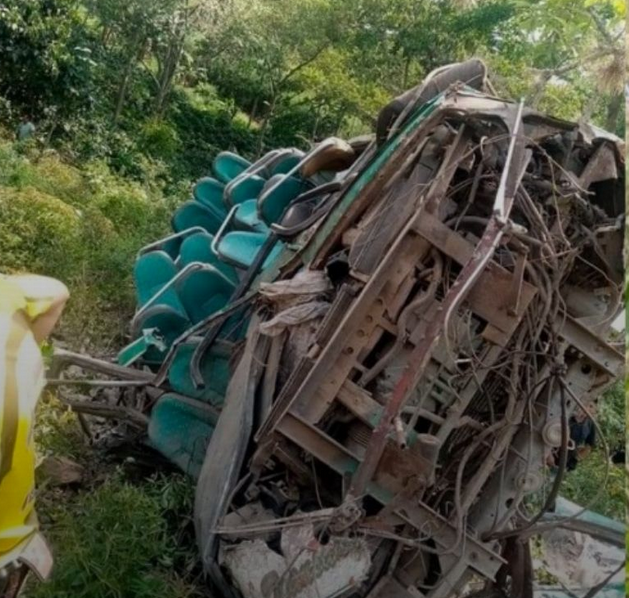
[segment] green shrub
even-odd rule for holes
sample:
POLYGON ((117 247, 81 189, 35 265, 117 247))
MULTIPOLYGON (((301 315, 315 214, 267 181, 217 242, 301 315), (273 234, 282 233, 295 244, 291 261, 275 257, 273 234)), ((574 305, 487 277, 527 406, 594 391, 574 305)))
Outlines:
POLYGON ((0 186, 9 186, 19 188, 31 187, 48 194, 62 199, 75 206, 83 205, 89 196, 89 191, 86 186, 84 178, 79 170, 63 162, 58 154, 53 151, 48 151, 41 154, 35 150, 31 152, 21 153, 17 151, 16 145, 9 142, 0 143, 0 186))
POLYGON ((625 472, 624 467, 616 465, 609 465, 609 475, 605 490, 600 490, 605 480, 606 463, 604 451, 599 448, 591 453, 581 462, 575 470, 567 474, 561 489, 561 495, 578 504, 619 521, 625 521, 625 472), (592 502, 598 494, 599 498, 592 502))
MULTIPOLYGON (((587 506, 593 510, 607 516, 623 521, 625 517, 625 485, 626 475, 624 467, 610 464, 606 490, 600 491, 601 487, 605 481, 606 457, 600 437, 595 450, 582 461, 574 471, 567 473, 561 489, 562 495, 580 505, 587 506), (600 492, 600 496, 596 503, 590 504, 600 492)), ((618 382, 603 394, 599 401, 597 419, 607 441, 610 451, 618 450, 625 446, 625 396, 622 382, 618 382)))
POLYGON ((140 139, 140 146, 146 154, 159 159, 171 159, 175 154, 179 148, 180 142, 177 132, 173 127, 163 121, 155 120, 150 120, 143 126, 140 139))
POLYGON ((50 456, 62 456, 77 460, 83 460, 90 453, 86 453, 86 442, 77 420, 77 415, 61 402, 53 392, 45 391, 39 401, 36 415, 35 440, 39 457, 50 456))
POLYGON ((77 348, 106 344, 124 333, 135 308, 135 299, 131 276, 135 255, 142 246, 167 234, 171 214, 180 198, 184 197, 183 189, 177 188, 177 196, 166 201, 158 180, 163 168, 156 163, 146 165, 146 172, 151 174, 144 183, 123 178, 113 173, 104 162, 95 162, 80 170, 67 164, 55 152, 20 156, 13 144, 0 142, 0 272, 30 271, 56 277, 64 281, 71 290, 71 298, 62 322, 61 333, 77 348))
POLYGON ((53 276, 63 277, 76 268, 77 251, 80 244, 81 230, 81 216, 75 209, 61 200, 31 187, 20 189, 0 187, 0 256, 2 270, 45 272, 53 276))

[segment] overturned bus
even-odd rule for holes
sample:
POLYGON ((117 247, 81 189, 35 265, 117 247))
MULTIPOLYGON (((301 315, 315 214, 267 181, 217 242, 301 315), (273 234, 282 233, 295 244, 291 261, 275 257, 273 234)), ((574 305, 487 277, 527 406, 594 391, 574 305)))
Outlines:
POLYGON ((523 598, 531 593, 531 558, 526 539, 561 522, 544 518, 558 494, 570 445, 568 422, 575 410, 585 411, 623 372, 624 357, 612 325, 622 310, 624 207, 624 161, 621 141, 594 127, 557 120, 495 95, 480 60, 440 69, 381 111, 375 136, 350 140, 326 139, 306 153, 293 148, 273 150, 254 162, 223 151, 172 219, 173 234, 142 249, 133 268, 139 306, 131 325, 133 341, 119 353, 117 363, 57 350, 52 376, 59 378, 69 363, 107 376, 123 389, 117 405, 88 402, 72 405, 83 413, 112 416, 145 430, 147 443, 196 479, 195 526, 204 569, 216 594, 230 598, 445 597, 472 587, 483 595, 495 592, 523 598), (546 497, 534 512, 527 499, 546 485, 546 497), (549 483, 546 468, 551 457, 558 472, 549 483))

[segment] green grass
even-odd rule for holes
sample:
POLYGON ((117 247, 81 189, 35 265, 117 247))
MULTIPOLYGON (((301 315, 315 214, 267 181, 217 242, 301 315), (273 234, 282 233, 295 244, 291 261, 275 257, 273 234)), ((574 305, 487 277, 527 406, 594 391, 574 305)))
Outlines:
POLYGON ((69 457, 85 467, 86 475, 78 489, 52 487, 42 480, 37 490, 37 510, 43 532, 52 548, 55 561, 52 578, 45 584, 31 583, 26 594, 27 598, 184 598, 205 597, 199 574, 198 557, 194 541, 192 518, 194 487, 187 476, 155 474, 149 478, 131 481, 122 466, 116 466, 89 449, 77 423, 76 416, 49 392, 40 403, 37 416, 36 440, 40 457, 51 455, 69 457))
POLYGON ((194 572, 196 555, 190 542, 182 544, 182 534, 190 535, 187 514, 191 512, 192 488, 183 476, 155 476, 139 485, 131 485, 118 469, 107 477, 103 483, 82 490, 74 495, 61 491, 48 490, 38 501, 38 512, 43 524, 43 529, 55 555, 55 565, 51 580, 44 584, 33 584, 26 593, 29 598, 174 598, 190 598, 203 595, 190 580, 194 572))
MULTIPOLYGON (((584 459, 580 462, 575 470, 567 473, 561 487, 560 494, 579 505, 586 506, 592 510, 620 521, 625 521, 625 501, 626 473, 624 467, 610 464, 607 485, 602 492, 601 488, 605 482, 606 466, 606 457, 601 439, 598 437, 596 448, 584 459)), ((622 382, 618 382, 601 396, 599 400, 597 419, 602 429, 611 451, 625 446, 625 396, 622 382)))
POLYGON ((595 500, 605 480, 605 473, 606 467, 604 450, 597 449, 585 458, 574 471, 567 473, 562 486, 561 495, 578 504, 586 506, 591 510, 620 521, 625 521, 625 486, 626 476, 624 467, 617 465, 610 465, 606 489, 601 492, 599 497, 595 500))

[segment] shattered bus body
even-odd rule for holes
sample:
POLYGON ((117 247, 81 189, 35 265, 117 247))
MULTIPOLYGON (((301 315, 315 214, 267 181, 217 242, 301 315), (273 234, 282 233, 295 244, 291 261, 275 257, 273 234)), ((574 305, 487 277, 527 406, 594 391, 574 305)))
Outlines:
MULTIPOLYGON (((235 598, 444 597, 461 592, 474 579, 517 598, 531 595, 531 564, 526 539, 551 525, 542 517, 558 494, 569 445, 568 419, 575 410, 585 409, 623 373, 624 355, 613 339, 612 324, 622 309, 624 206, 624 162, 620 140, 595 128, 550 118, 493 94, 484 81, 473 87, 456 82, 419 101, 416 92, 376 139, 343 144, 336 140, 299 158, 282 178, 336 172, 299 193, 257 242, 251 262, 240 268, 230 300, 168 340, 164 328, 144 326, 133 349, 139 354, 115 366, 61 352, 57 360, 142 383, 152 398, 147 425, 152 445, 197 477, 195 524, 204 568, 217 594, 235 598), (524 500, 545 485, 551 489, 539 513, 529 512, 524 500), (548 486, 546 465, 553 454, 559 472, 548 486), (159 342, 160 360, 146 359, 159 342), (221 393, 214 382, 222 375, 221 393)), ((229 248, 220 244, 249 234, 222 224, 214 233, 214 255, 226 257, 229 248)))

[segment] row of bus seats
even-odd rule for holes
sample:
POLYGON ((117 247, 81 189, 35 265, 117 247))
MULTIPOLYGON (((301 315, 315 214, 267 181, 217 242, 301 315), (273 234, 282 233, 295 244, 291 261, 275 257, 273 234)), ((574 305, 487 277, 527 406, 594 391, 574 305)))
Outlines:
MULTIPOLYGON (((303 198, 316 201, 329 194, 331 184, 340 181, 355 157, 351 146, 339 139, 329 138, 306 154, 294 148, 271 151, 253 163, 231 152, 221 152, 212 163, 212 176, 203 177, 193 187, 193 198, 179 206, 172 217, 172 234, 141 249, 134 265, 134 279, 138 308, 131 324, 132 342, 119 353, 118 360, 123 365, 137 364, 158 368, 173 342, 187 330, 228 306, 240 281, 246 276, 258 253, 269 238, 272 224, 283 224, 285 215, 299 205, 303 198)), ((161 396, 152 410, 149 427, 149 439, 152 445, 187 472, 197 475, 230 378, 229 362, 234 342, 245 334, 247 322, 237 313, 222 328, 219 338, 205 355, 200 366, 205 385, 198 389, 191 380, 189 364, 200 340, 194 337, 178 345, 168 372, 169 392, 161 396)), ((262 264, 261 269, 269 267, 283 249, 283 241, 277 241, 262 264)))
MULTIPOLYGON (((451 84, 465 80, 467 90, 483 89, 487 70, 481 61, 474 59, 464 63, 452 65, 431 72, 420 85, 395 99, 379 113, 375 148, 371 136, 348 144, 336 138, 327 139, 306 154, 295 149, 274 150, 252 163, 230 152, 219 153, 212 166, 212 176, 199 179, 193 190, 193 198, 179 207, 172 218, 173 234, 142 249, 133 270, 139 307, 132 322, 133 342, 119 354, 119 361, 126 365, 136 363, 158 368, 174 340, 191 327, 227 307, 262 268, 269 268, 283 249, 283 243, 325 213, 335 189, 349 183, 344 173, 360 154, 352 169, 358 177, 348 192, 349 197, 375 175, 407 132, 430 114, 451 84)), ((247 323, 243 315, 236 313, 221 329, 221 335, 205 353, 199 365, 204 384, 199 389, 191 380, 190 363, 201 339, 192 336, 177 346, 168 371, 169 391, 158 399, 151 412, 148 436, 151 444, 169 459, 191 474, 198 475, 230 378, 229 360, 234 351, 233 342, 244 335, 247 323)))

